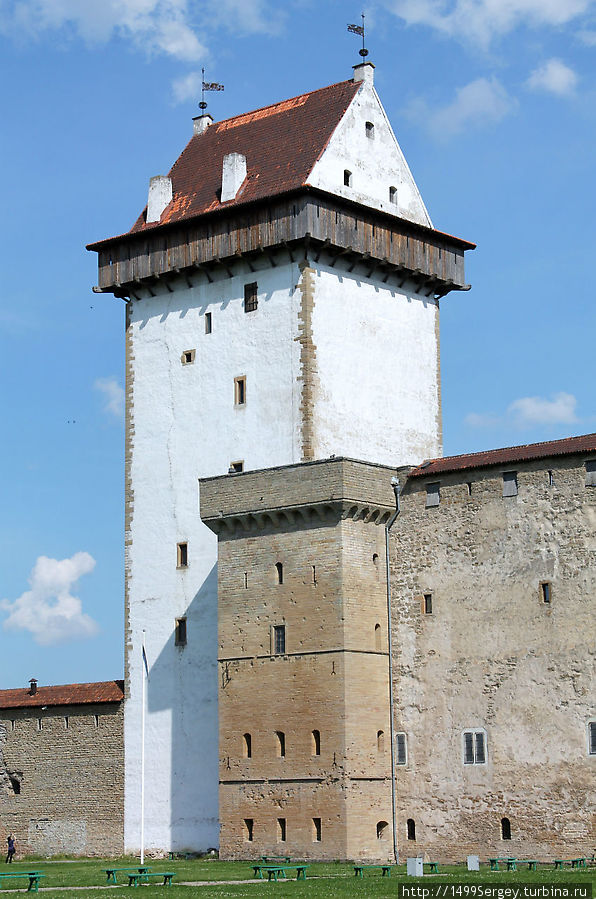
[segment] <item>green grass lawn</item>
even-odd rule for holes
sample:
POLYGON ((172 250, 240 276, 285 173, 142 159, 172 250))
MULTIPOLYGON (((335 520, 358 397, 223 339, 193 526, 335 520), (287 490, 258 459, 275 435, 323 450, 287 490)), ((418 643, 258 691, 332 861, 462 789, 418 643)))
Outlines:
MULTIPOLYGON (((309 866, 307 882, 291 880, 276 883, 254 880, 250 862, 224 862, 209 859, 185 860, 148 859, 147 864, 155 871, 176 871, 173 885, 166 894, 171 899, 181 896, 209 899, 224 897, 251 897, 255 899, 271 894, 284 898, 308 896, 312 898, 372 897, 396 897, 398 884, 422 884, 421 880, 405 877, 405 866, 393 868, 391 878, 382 878, 380 870, 365 870, 364 879, 355 879, 352 865, 340 863, 315 863, 309 866), (185 881, 206 884, 199 886, 175 885, 185 881), (233 884, 234 880, 249 880, 249 883, 233 884)), ((69 859, 51 860, 32 857, 9 867, 0 863, 0 873, 16 873, 27 870, 41 870, 46 875, 41 885, 45 897, 87 896, 99 898, 109 891, 128 894, 127 880, 120 874, 123 884, 103 890, 86 890, 85 887, 106 886, 105 867, 137 867, 140 861, 129 857, 115 860, 101 859, 69 859), (52 887, 82 887, 79 892, 66 892, 52 887)), ((521 870, 514 872, 491 872, 484 865, 479 873, 468 872, 465 867, 439 866, 440 874, 425 877, 424 886, 460 881, 469 884, 497 886, 501 883, 523 885, 591 884, 596 898, 596 867, 574 870, 569 867, 555 871, 552 864, 545 864, 536 872, 521 870)), ((161 884, 141 887, 143 897, 163 896, 164 888, 161 884)), ((5 882, 1 892, 27 887, 24 881, 5 882)), ((470 895, 462 895, 460 899, 475 899, 470 895)))

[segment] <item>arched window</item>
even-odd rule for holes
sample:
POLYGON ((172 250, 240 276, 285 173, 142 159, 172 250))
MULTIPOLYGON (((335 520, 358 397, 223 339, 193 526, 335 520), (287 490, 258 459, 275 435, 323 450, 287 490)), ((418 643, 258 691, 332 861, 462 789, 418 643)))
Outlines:
POLYGON ((280 561, 275 564, 276 574, 276 579, 278 584, 283 584, 283 565, 280 561))
POLYGON ((387 838, 388 828, 388 822, 384 821, 379 821, 376 826, 377 835, 377 839, 382 840, 387 838))
POLYGON ((396 205, 398 204, 398 189, 394 186, 389 186, 389 200, 391 204, 396 205))
POLYGON ((277 743, 277 757, 285 757, 285 734, 280 731, 276 731, 277 743))
POLYGON ((312 755, 319 756, 321 752, 320 745, 320 730, 312 730, 312 755))
POLYGON ((243 735, 243 758, 252 758, 252 741, 250 732, 243 735))
POLYGON ((407 820, 407 839, 414 841, 416 840, 416 834, 415 821, 409 817, 407 820))
POLYGON ((506 817, 501 818, 501 836, 502 840, 511 840, 511 821, 506 817))
POLYGON ((352 184, 352 175, 351 171, 346 169, 345 171, 344 169, 344 186, 351 186, 352 184))
POLYGON ((381 648, 381 624, 377 623, 374 630, 375 636, 375 650, 380 652, 381 648))
POLYGON ((381 729, 377 733, 377 753, 384 753, 384 733, 381 729))
POLYGON ((365 124, 365 128, 366 136, 370 139, 374 139, 374 125, 372 122, 368 121, 365 124))

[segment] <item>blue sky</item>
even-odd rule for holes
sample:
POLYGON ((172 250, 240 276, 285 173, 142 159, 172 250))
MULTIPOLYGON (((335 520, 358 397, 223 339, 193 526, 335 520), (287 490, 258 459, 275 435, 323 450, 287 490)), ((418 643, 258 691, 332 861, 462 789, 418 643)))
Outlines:
MULTIPOLYGON (((96 260, 84 244, 128 229, 145 204, 149 177, 167 171, 191 135, 203 64, 209 79, 225 83, 225 92, 210 95, 210 110, 217 120, 350 77, 359 44, 345 24, 360 21, 361 6, 332 0, 112 0, 0 0, 0 81, 2 85, 1 220, 2 271, 0 317, 2 392, 0 590, 0 687, 25 686, 30 676, 48 684, 122 677, 123 577, 123 302, 110 296, 95 296, 96 260)), ((442 301, 443 414, 446 455, 596 431, 593 348, 596 329, 596 303, 593 295, 596 116, 596 0, 374 0, 364 6, 377 87, 436 227, 479 243, 466 264, 472 292, 451 294, 442 301)))

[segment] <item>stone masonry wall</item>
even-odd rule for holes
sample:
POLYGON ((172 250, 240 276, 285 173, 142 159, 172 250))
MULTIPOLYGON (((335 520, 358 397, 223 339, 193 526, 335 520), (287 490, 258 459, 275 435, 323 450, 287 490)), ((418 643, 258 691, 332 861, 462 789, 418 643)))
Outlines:
POLYGON ((64 706, 52 708, 4 709, 0 711, 0 833, 14 833, 19 857, 29 854, 51 855, 59 853, 114 856, 123 852, 123 714, 119 704, 101 704, 80 706, 64 706))
POLYGON ((505 466, 518 472, 518 496, 503 497, 502 468, 442 475, 439 506, 426 508, 426 479, 410 479, 403 492, 401 513, 391 532, 396 730, 407 732, 407 765, 398 767, 397 786, 399 848, 402 856, 420 854, 441 861, 459 861, 469 853, 543 859, 577 856, 592 852, 596 837, 594 790, 596 757, 588 752, 587 723, 596 717, 594 686, 596 682, 596 489, 585 486, 584 458, 562 457, 505 466), (486 764, 463 764, 463 731, 481 728, 486 736, 486 764), (502 839, 501 819, 510 819, 511 840, 502 839), (551 584, 551 603, 545 603, 540 584, 551 584), (407 818, 415 822, 415 841, 407 839, 407 818), (424 595, 432 594, 432 614, 424 614, 424 595))

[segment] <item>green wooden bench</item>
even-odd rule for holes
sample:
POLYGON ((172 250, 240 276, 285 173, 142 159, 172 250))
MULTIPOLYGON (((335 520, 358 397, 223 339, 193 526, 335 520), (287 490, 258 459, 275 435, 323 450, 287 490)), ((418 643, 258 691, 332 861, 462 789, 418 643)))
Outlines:
POLYGON ((291 864, 291 857, 285 856, 272 857, 262 856, 260 861, 264 864, 291 864))
POLYGON ((279 878, 287 879, 286 872, 290 870, 296 870, 297 874, 296 880, 306 880, 306 871, 309 865, 289 865, 284 863, 275 865, 263 864, 257 864, 253 865, 254 877, 259 879, 263 879, 263 872, 267 873, 268 880, 277 882, 279 878))
POLYGON ((18 878, 25 878, 29 880, 27 891, 38 892, 39 882, 41 878, 46 876, 42 871, 23 871, 18 873, 4 874, 5 873, 0 874, 0 890, 2 887, 4 880, 18 878))
POLYGON ((563 868, 565 864, 571 864, 571 867, 574 868, 586 867, 586 857, 577 857, 579 858, 565 859, 554 859, 554 863, 555 869, 563 868))
POLYGON ((423 868, 425 864, 429 866, 431 872, 435 873, 439 873, 438 870, 438 863, 434 862, 423 862, 423 868))
POLYGON ((137 887, 141 885, 141 883, 148 883, 150 878, 163 878, 163 886, 172 886, 172 878, 177 875, 173 872, 146 872, 144 873, 136 873, 128 874, 129 881, 128 886, 137 887))
POLYGON ((372 869, 381 869, 383 877, 391 877, 391 865, 385 865, 363 864, 361 865, 354 865, 354 873, 356 877, 363 878, 363 872, 365 868, 372 869))
MULTIPOLYGON (((537 871, 538 860, 534 860, 524 859, 522 860, 518 859, 517 862, 518 865, 528 865, 528 869, 532 871, 537 871)), ((517 870, 514 867, 513 870, 517 870)))
POLYGON ((499 862, 502 862, 506 864, 508 870, 516 870, 515 865, 516 859, 511 857, 495 857, 493 858, 489 858, 490 870, 493 871, 500 871, 499 862))
POLYGON ((106 882, 109 883, 117 884, 116 873, 132 873, 144 874, 150 872, 152 868, 145 866, 140 866, 138 867, 112 868, 108 869, 103 869, 107 876, 106 882))

